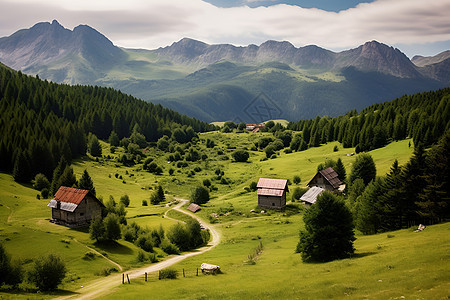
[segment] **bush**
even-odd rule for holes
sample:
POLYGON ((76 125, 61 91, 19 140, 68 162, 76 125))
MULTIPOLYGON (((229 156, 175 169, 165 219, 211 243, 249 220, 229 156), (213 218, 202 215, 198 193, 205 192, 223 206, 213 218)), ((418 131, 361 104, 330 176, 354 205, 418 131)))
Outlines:
POLYGON ((192 191, 191 196, 191 202, 198 204, 204 204, 208 202, 210 198, 209 194, 209 190, 202 186, 198 186, 192 191))
POLYGON ((146 252, 153 252, 153 246, 152 242, 151 237, 147 236, 139 236, 137 240, 136 241, 136 245, 146 252))
POLYGON ((159 274, 160 274, 160 279, 176 279, 177 277, 177 271, 173 269, 162 269, 159 274))
POLYGON ((251 191, 256 191, 257 189, 257 182, 251 182, 249 186, 249 187, 251 191))
POLYGON ((23 271, 20 264, 16 262, 11 263, 11 259, 10 257, 4 248, 2 244, 0 244, 0 286, 3 284, 7 284, 11 285, 16 286, 22 281, 23 275, 23 271))
POLYGON ((45 188, 48 189, 50 188, 50 183, 46 176, 43 174, 40 173, 35 176, 33 187, 35 189, 41 191, 45 188))
POLYGON ((147 200, 142 200, 142 206, 148 206, 148 204, 147 200))
POLYGON ((239 151, 235 151, 232 155, 233 159, 237 162, 245 162, 247 161, 249 157, 249 153, 247 151, 243 150, 237 150, 239 151))
POLYGON ((205 179, 204 178, 203 183, 204 186, 209 188, 211 185, 211 181, 209 179, 205 179))
POLYGON ((300 176, 297 175, 293 177, 293 183, 297 185, 301 182, 301 180, 300 176))
POLYGON ((128 195, 126 194, 122 196, 121 195, 120 202, 121 203, 123 203, 125 207, 128 207, 130 203, 130 200, 128 195))
POLYGON ((301 188, 297 187, 293 190, 292 195, 292 201, 297 200, 299 200, 302 195, 309 189, 305 188, 301 188))
POLYGON ((67 271, 64 263, 61 258, 55 255, 51 254, 46 257, 43 257, 35 261, 33 266, 28 275, 28 279, 37 286, 39 290, 44 291, 55 290, 65 277, 67 271))
POLYGON ((170 254, 179 254, 180 252, 180 251, 177 246, 172 243, 167 239, 163 239, 161 242, 160 247, 165 253, 170 254))
POLYGON ((49 190, 46 188, 45 188, 41 190, 41 195, 43 199, 48 199, 49 197, 49 190))

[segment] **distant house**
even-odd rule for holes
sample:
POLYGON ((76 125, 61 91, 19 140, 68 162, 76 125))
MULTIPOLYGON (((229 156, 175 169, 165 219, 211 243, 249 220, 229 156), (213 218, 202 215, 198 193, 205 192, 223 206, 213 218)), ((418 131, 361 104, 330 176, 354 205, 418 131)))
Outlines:
POLYGON ((339 178, 338 179, 338 175, 331 167, 324 170, 319 171, 311 180, 308 184, 307 184, 310 188, 314 186, 323 188, 324 189, 330 191, 339 191, 339 189, 343 184, 339 178))
POLYGON ((265 126, 264 122, 259 124, 246 124, 246 130, 248 131, 252 131, 254 133, 259 132, 260 128, 266 127, 265 126))
POLYGON ((287 184, 287 180, 281 179, 276 179, 260 178, 257 185, 258 205, 265 208, 272 209, 284 209, 286 205, 286 194, 289 190, 287 184))
POLYGON ((187 210, 191 211, 191 212, 195 213, 200 210, 201 210, 201 208, 198 204, 192 203, 187 207, 187 210))
POLYGON ((70 227, 80 227, 89 226, 92 219, 102 217, 102 208, 106 207, 88 190, 79 189, 61 186, 56 193, 53 199, 49 202, 47 206, 52 208, 52 221, 58 224, 61 224, 70 227))

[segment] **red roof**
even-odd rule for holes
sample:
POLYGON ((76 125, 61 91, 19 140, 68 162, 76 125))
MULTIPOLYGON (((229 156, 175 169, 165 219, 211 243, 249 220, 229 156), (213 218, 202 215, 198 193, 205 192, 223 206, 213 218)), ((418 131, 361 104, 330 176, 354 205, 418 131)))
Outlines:
POLYGON ((54 196, 54 199, 58 201, 76 204, 78 206, 81 202, 89 192, 89 190, 78 189, 69 187, 61 186, 54 196))
POLYGON ((260 178, 257 185, 257 188, 261 188, 276 189, 284 190, 287 186, 287 180, 283 179, 274 179, 264 178, 260 178))

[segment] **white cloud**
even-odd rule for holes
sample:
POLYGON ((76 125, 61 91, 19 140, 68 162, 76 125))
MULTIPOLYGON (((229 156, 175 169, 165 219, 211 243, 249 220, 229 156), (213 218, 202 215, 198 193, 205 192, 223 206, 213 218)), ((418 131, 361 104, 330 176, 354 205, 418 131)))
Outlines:
POLYGON ((315 44, 330 49, 339 49, 357 46, 369 40, 376 40, 389 44, 419 44, 450 40, 450 0, 380 0, 370 3, 363 3, 353 8, 338 13, 315 9, 308 9, 284 4, 267 7, 250 8, 246 6, 229 8, 220 8, 199 0, 94 0, 55 0, 0 0, 0 36, 8 35, 21 28, 29 27, 38 22, 56 19, 64 26, 71 28, 79 24, 87 24, 97 29, 118 45, 126 47, 147 48, 151 49, 170 44, 184 37, 189 37, 211 43, 230 43, 240 45, 259 44, 268 39, 287 40, 297 46, 315 44))

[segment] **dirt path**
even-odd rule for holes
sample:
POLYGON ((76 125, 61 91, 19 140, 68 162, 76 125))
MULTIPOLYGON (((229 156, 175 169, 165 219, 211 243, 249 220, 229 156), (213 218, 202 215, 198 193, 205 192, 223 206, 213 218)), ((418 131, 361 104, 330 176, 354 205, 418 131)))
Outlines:
MULTIPOLYGON (((150 273, 155 272, 168 267, 190 257, 201 254, 212 249, 220 243, 220 235, 210 224, 205 224, 203 220, 192 213, 182 210, 181 207, 189 201, 187 200, 177 198, 181 202, 171 209, 184 213, 197 220, 207 229, 209 229, 212 237, 211 241, 204 247, 196 249, 195 252, 190 252, 175 256, 161 262, 149 266, 131 270, 126 272, 131 280, 143 276, 145 272, 150 273)), ((122 274, 116 274, 90 282, 88 285, 74 292, 77 294, 55 298, 58 299, 93 299, 93 298, 106 295, 112 292, 115 287, 121 284, 122 278, 122 274)))

